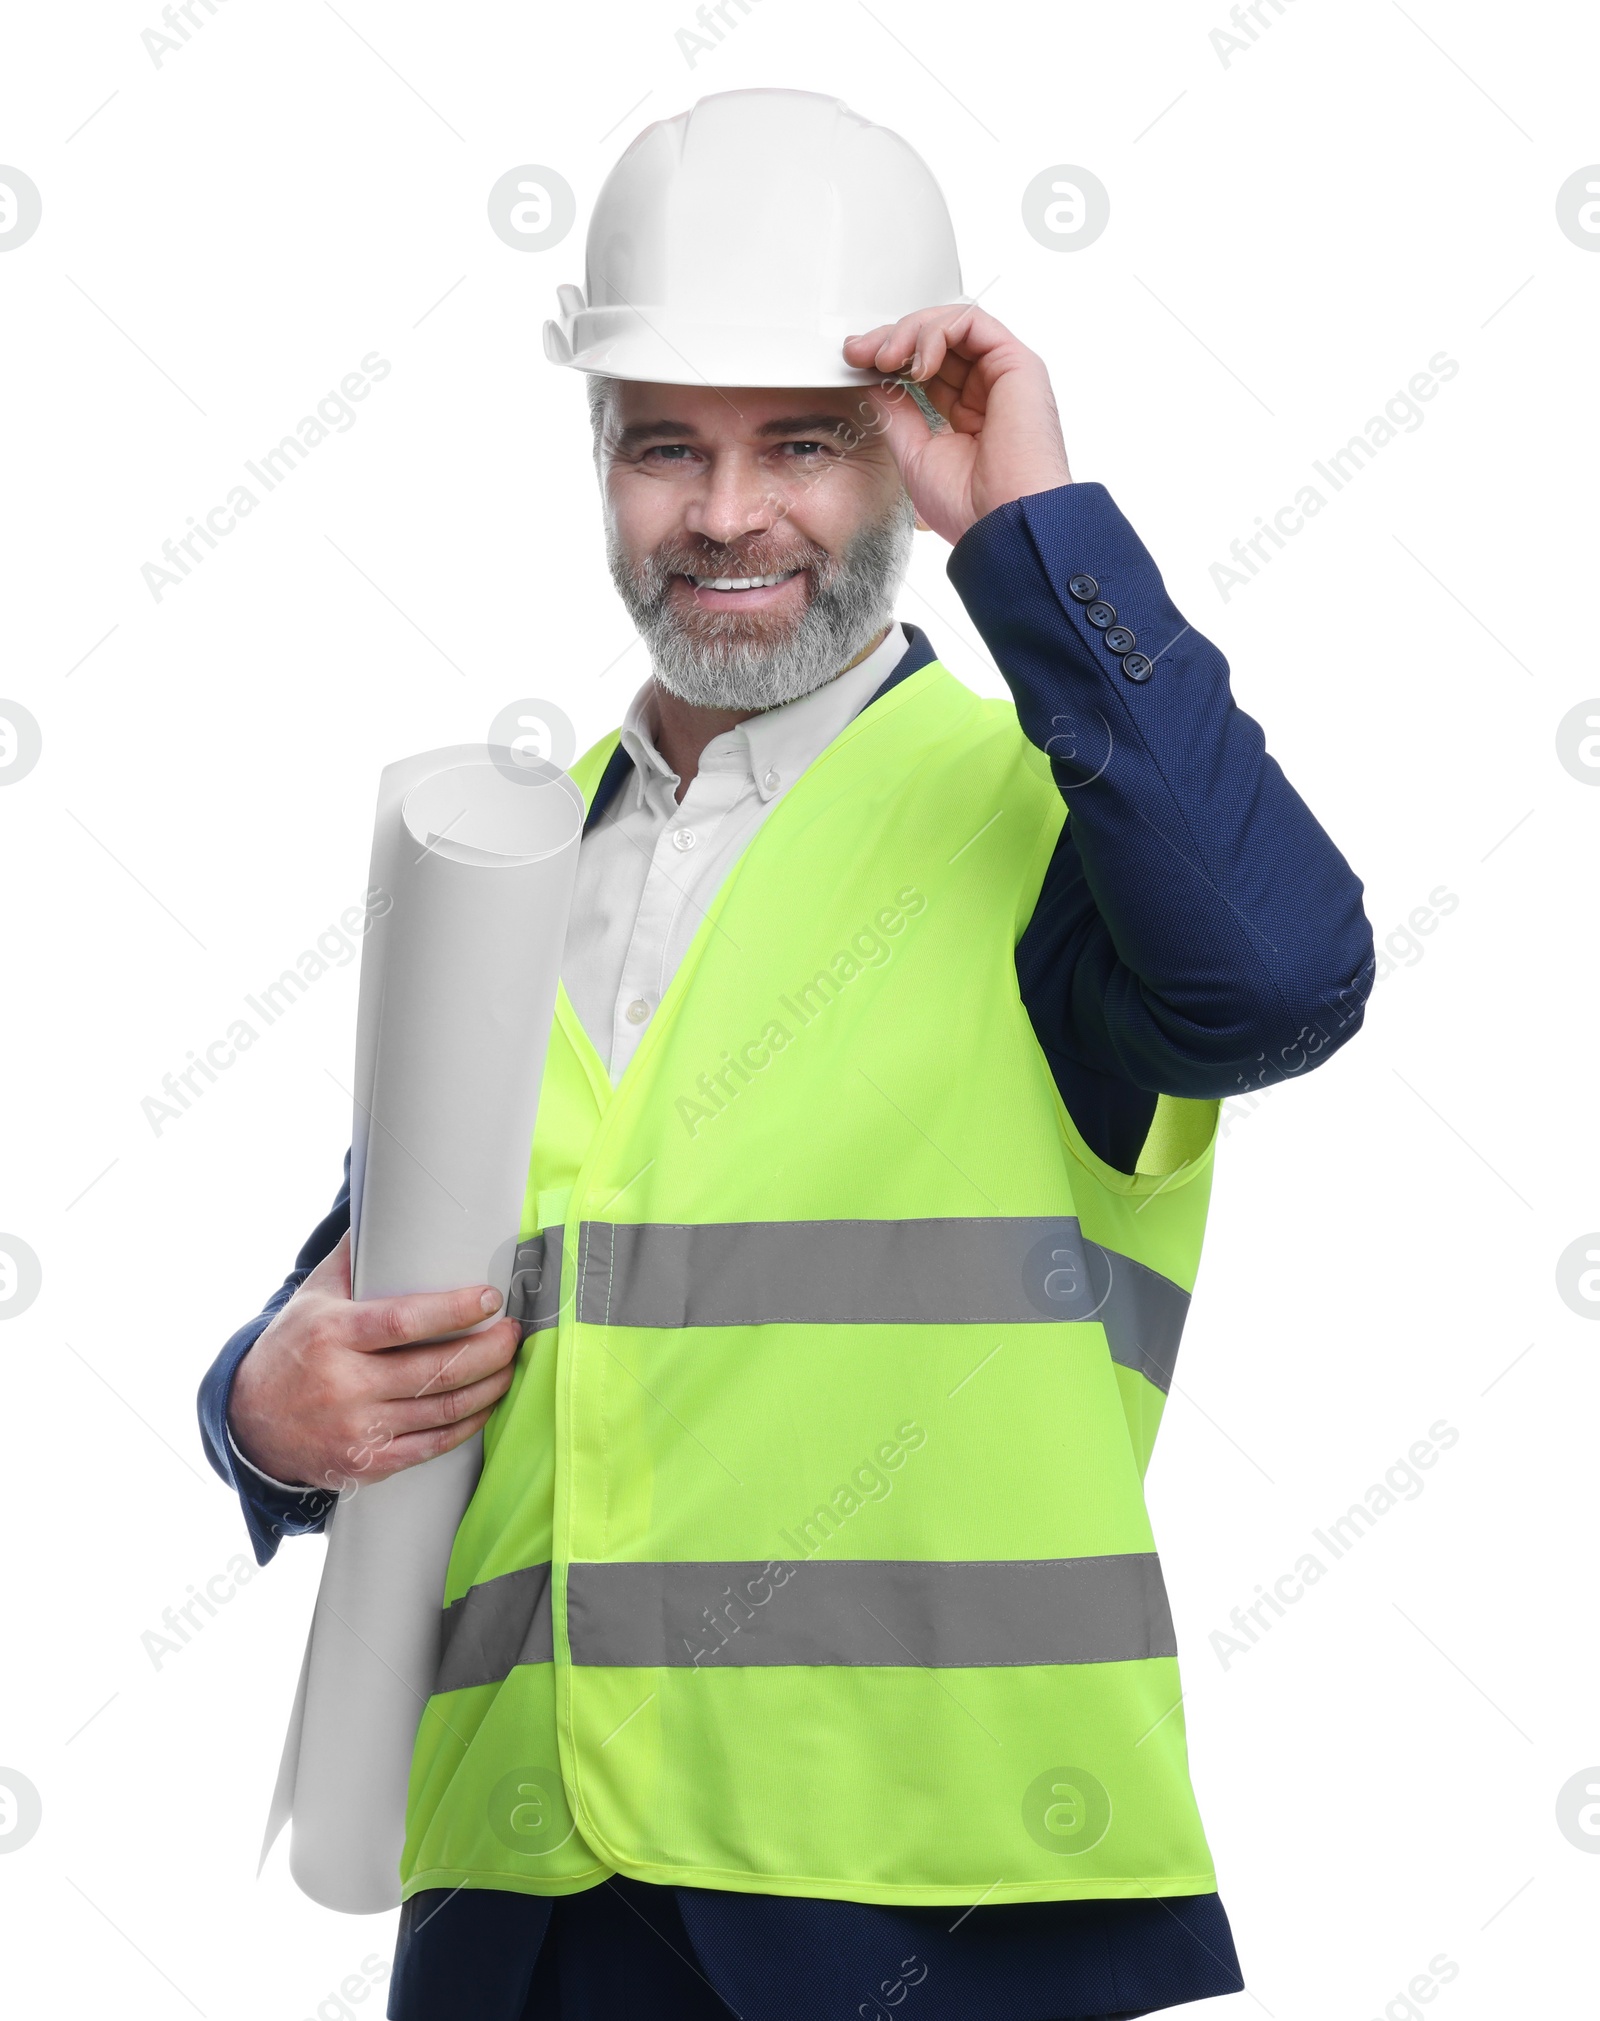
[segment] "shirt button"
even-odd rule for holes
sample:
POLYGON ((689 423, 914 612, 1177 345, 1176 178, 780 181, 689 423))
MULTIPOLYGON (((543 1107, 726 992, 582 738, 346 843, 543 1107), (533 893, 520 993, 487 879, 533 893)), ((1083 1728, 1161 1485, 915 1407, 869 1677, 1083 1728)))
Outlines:
POLYGON ((780 774, 776 768, 770 768, 764 775, 764 784, 768 790, 775 790, 780 783, 780 774))
POLYGON ((650 1007, 647 1001, 641 997, 633 1001, 627 1006, 625 1014, 628 1021, 636 1025, 646 1020, 650 1014, 650 1007))
POLYGON ((697 838, 694 831, 686 827, 681 827, 672 833, 671 839, 674 847, 681 852, 688 851, 695 846, 697 838))

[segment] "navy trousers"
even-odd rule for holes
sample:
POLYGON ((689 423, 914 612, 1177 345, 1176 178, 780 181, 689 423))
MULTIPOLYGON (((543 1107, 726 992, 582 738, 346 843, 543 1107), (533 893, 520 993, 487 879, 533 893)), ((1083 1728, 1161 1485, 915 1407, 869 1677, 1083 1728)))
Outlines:
POLYGON ((544 1899, 491 1889, 423 1890, 403 1905, 389 2003, 389 2021, 724 2021, 730 2014, 742 2021, 1121 2021, 1174 2003, 1239 1991, 1242 1983, 1226 1916, 1217 1896, 952 1907, 899 1908, 651 1885, 616 1876, 580 1894, 544 1899))

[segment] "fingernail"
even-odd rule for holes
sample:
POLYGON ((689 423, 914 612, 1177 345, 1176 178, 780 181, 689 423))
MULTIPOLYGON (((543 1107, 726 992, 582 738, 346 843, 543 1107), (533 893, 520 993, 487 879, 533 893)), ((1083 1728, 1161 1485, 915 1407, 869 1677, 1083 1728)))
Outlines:
POLYGON ((501 1303, 501 1296, 497 1290, 489 1289, 483 1292, 480 1298, 480 1306, 482 1311, 486 1313, 494 1311, 501 1303))

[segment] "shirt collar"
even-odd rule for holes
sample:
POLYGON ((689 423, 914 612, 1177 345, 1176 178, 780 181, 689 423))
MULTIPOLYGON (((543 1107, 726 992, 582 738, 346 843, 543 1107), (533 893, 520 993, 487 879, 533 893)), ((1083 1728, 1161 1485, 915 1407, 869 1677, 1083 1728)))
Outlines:
MULTIPOLYGON (((844 729, 903 658, 909 642, 902 624, 893 620, 880 644, 862 661, 803 697, 758 713, 709 741, 701 757, 702 770, 731 771, 751 780, 764 803, 782 794, 844 729)), ((634 765, 634 805, 641 806, 652 790, 674 794, 679 780, 659 751, 649 727, 649 705, 654 683, 647 679, 628 704, 618 736, 634 765)))

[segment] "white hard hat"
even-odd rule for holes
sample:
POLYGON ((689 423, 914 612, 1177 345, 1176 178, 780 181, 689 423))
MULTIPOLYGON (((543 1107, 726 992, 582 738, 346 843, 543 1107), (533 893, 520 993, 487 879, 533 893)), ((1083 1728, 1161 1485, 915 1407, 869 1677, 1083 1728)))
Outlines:
POLYGON ((827 95, 786 89, 745 89, 703 97, 689 111, 650 125, 629 146, 601 187, 588 228, 585 292, 571 285, 559 288, 560 319, 544 324, 545 355, 554 363, 628 380, 732 386, 815 387, 872 383, 883 375, 846 364, 841 341, 916 309, 965 300, 950 214, 931 170, 904 140, 827 95))

